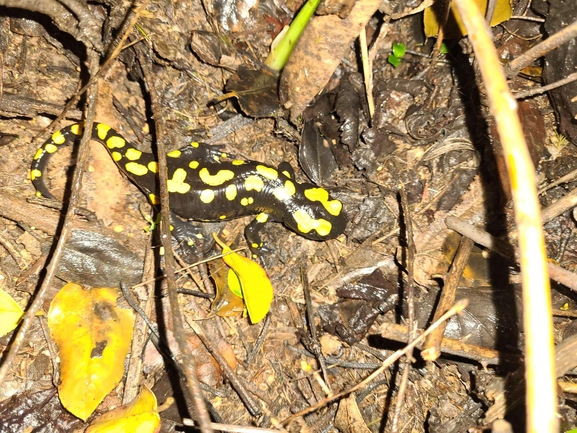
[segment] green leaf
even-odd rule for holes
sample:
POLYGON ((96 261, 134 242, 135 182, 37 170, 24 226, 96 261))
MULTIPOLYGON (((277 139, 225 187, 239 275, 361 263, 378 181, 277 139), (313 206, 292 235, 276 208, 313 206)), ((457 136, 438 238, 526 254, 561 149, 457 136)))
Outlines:
POLYGON ((391 55, 388 56, 387 61, 392 65, 395 67, 397 67, 399 66, 401 62, 400 58, 397 57, 391 54, 391 55))
POLYGON ((399 59, 403 57, 405 55, 406 51, 406 47, 404 44, 400 43, 393 43, 392 47, 393 55, 399 59))

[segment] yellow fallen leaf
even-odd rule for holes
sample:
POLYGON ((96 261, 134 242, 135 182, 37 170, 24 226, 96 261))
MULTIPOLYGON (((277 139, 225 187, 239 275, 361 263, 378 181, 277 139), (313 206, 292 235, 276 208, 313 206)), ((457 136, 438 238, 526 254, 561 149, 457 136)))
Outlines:
POLYGON ((127 432, 150 433, 157 433, 160 429, 161 423, 157 408, 157 403, 155 395, 148 387, 144 386, 140 394, 131 402, 104 414, 95 419, 85 431, 85 433, 120 433, 127 432))
MULTIPOLYGON (((426 37, 433 37, 438 35, 439 29, 438 17, 441 13, 440 10, 443 2, 436 2, 430 7, 424 10, 424 29, 426 37)), ((458 13, 453 3, 451 3, 451 11, 445 29, 445 38, 454 38, 467 35, 467 32, 458 13)), ((491 22, 491 26, 495 26, 508 20, 512 15, 512 9, 510 0, 497 0, 494 13, 491 22)), ((474 0, 482 12, 486 11, 488 0, 474 0)))
POLYGON ((215 240, 221 247, 224 255, 223 259, 228 266, 234 271, 239 280, 243 296, 250 320, 253 324, 257 323, 263 319, 269 311, 273 298, 273 287, 264 269, 257 263, 247 258, 235 253, 213 233, 215 240))
POLYGON ((73 414, 83 420, 88 418, 104 398, 121 380, 124 370, 124 362, 131 343, 134 320, 134 313, 130 310, 117 307, 116 302, 121 293, 118 289, 106 288, 94 288, 87 291, 75 283, 67 283, 52 301, 48 315, 48 323, 52 337, 58 346, 60 357, 60 374, 61 382, 58 388, 62 405, 73 414))
POLYGON ((4 290, 0 289, 0 336, 4 336, 16 328, 19 323, 22 316, 23 312, 19 305, 14 300, 11 296, 7 294, 4 290))

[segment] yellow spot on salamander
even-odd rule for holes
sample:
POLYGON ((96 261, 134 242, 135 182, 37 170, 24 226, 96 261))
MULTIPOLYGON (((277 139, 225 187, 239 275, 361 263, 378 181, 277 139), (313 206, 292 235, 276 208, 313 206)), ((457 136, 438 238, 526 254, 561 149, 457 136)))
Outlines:
POLYGON ((285 201, 295 194, 296 190, 295 186, 293 182, 289 180, 287 180, 284 185, 285 186, 276 188, 273 190, 273 194, 276 199, 280 201, 285 201))
POLYGON ((41 177, 42 176, 42 172, 40 170, 34 169, 30 171, 30 177, 33 182, 36 179, 41 177))
POLYGON ((119 152, 113 151, 115 152, 111 152, 111 155, 114 161, 117 162, 121 160, 122 158, 122 154, 119 152))
POLYGON ((222 215, 218 218, 222 219, 220 220, 224 220, 228 217, 226 215, 222 215))
POLYGON ((322 203, 322 204, 329 213, 334 216, 338 216, 341 212, 342 208, 342 203, 338 200, 329 200, 329 192, 322 188, 312 188, 304 191, 304 194, 306 198, 312 201, 318 201, 322 203))
POLYGON ((193 141, 193 142, 190 143, 191 146, 195 148, 198 148, 200 146, 198 142, 193 141))
POLYGON ((252 248, 259 248, 259 245, 257 243, 253 243, 251 244, 252 248))
POLYGON ((185 182, 187 176, 187 172, 183 168, 179 168, 174 171, 172 178, 167 181, 167 188, 170 193, 175 193, 185 194, 189 192, 191 188, 191 185, 185 182))
POLYGON ((209 172, 207 168, 202 168, 199 172, 199 176, 202 181, 206 184, 212 186, 218 186, 234 178, 234 174, 233 171, 224 169, 223 170, 219 170, 216 174, 212 175, 209 172))
POLYGON ((106 142, 107 147, 110 149, 119 149, 123 148, 127 144, 126 143, 125 139, 119 136, 111 136, 106 142))
POLYGON ((36 197, 41 198, 42 196, 42 195, 40 191, 36 191, 35 193, 36 197))
POLYGON ((56 152, 57 151, 57 147, 55 144, 49 143, 50 144, 46 144, 44 148, 45 151, 51 154, 56 152))
POLYGON ((232 201, 236 198, 238 191, 236 185, 232 184, 231 184, 227 186, 225 190, 225 194, 226 198, 230 201, 232 201))
POLYGON ((192 169, 196 169, 199 165, 199 162, 197 161, 192 161, 189 163, 189 167, 192 169))
POLYGON ((237 166, 245 164, 245 161, 241 160, 234 160, 230 163, 233 163, 231 164, 237 166))
POLYGON ((134 161, 139 160, 142 154, 142 152, 134 148, 128 148, 125 153, 126 158, 131 161, 134 161))
MULTIPOLYGON (((63 144, 66 140, 64 136, 61 132, 62 131, 57 131, 55 132, 54 132, 51 138, 54 143, 58 145, 59 145, 63 144)), ((52 146, 57 147, 52 144, 50 144, 46 146, 46 150, 48 151, 48 146, 52 146)), ((54 152, 49 152, 52 153, 54 152)))
POLYGON ((223 158, 227 158, 228 157, 227 153, 223 153, 225 152, 221 153, 221 157, 223 158))
POLYGON ((73 134, 78 136, 79 135, 82 133, 83 128, 81 124, 74 124, 69 127, 70 130, 73 134))
POLYGON ((256 167, 256 171, 264 177, 271 180, 274 180, 278 178, 278 171, 272 168, 262 165, 257 165, 256 167))
POLYGON ((105 124, 104 124, 98 123, 100 124, 96 124, 97 134, 99 139, 104 141, 111 127, 105 124))
POLYGON ((145 166, 141 164, 134 162, 130 162, 124 165, 126 171, 137 176, 143 176, 147 174, 149 169, 145 166))
POLYGON ((265 223, 268 221, 269 215, 265 213, 259 213, 255 218, 257 222, 264 224, 265 223))
POLYGON ((245 180, 245 190, 248 191, 254 190, 258 192, 261 192, 264 186, 264 184, 263 180, 259 177, 255 175, 249 175, 245 180))
POLYGON ((181 155, 181 151, 178 149, 168 152, 166 156, 172 158, 179 158, 181 155))
POLYGON ((207 204, 212 202, 214 200, 215 194, 213 190, 205 189, 207 190, 203 190, 200 194, 200 199, 203 203, 207 204))
POLYGON ((34 160, 36 160, 40 158, 44 153, 45 150, 43 148, 39 148, 36 153, 34 157, 34 160))
POLYGON ((155 161, 150 161, 147 166, 150 171, 154 173, 158 173, 158 163, 155 161))
POLYGON ((332 228, 332 224, 328 221, 321 218, 317 220, 312 217, 303 209, 298 209, 300 210, 295 211, 293 215, 294 218, 297 223, 297 227, 300 232, 304 233, 308 233, 312 230, 316 230, 317 233, 321 236, 326 236, 330 234, 332 228))
POLYGON ((159 199, 155 194, 151 193, 149 195, 149 200, 153 205, 157 205, 160 204, 160 200, 159 199))
POLYGON ((291 173, 285 170, 286 171, 282 171, 282 174, 286 176, 287 178, 291 178, 291 173))
POLYGON ((254 203, 254 198, 252 197, 245 198, 247 197, 243 198, 242 198, 240 202, 242 206, 247 206, 254 203))

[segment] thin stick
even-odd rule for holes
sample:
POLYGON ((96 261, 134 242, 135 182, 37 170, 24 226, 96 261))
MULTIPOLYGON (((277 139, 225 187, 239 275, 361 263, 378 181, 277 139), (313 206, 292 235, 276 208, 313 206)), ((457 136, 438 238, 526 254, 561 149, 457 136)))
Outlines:
MULTIPOLYGON (((408 335, 407 342, 411 342, 416 336, 414 297, 414 263, 416 252, 412 227, 412 220, 406 190, 401 186, 400 195, 402 212, 405 228, 405 232, 407 247, 407 271, 408 275, 407 292, 407 302, 408 312, 407 316, 408 326, 408 335)), ((398 431, 398 424, 404 400, 409 378, 410 369, 413 358, 413 350, 409 350, 406 355, 401 380, 397 394, 394 413, 391 426, 392 431, 398 431)), ((444 325, 439 325, 444 328, 444 325)))
POLYGON ((297 418, 313 412, 333 401, 342 397, 346 396, 355 391, 362 388, 381 374, 387 368, 399 359, 409 351, 413 349, 424 340, 425 337, 434 329, 454 315, 459 313, 467 306, 468 302, 465 298, 457 302, 450 310, 434 323, 418 337, 402 349, 398 350, 394 353, 382 363, 381 367, 377 369, 361 382, 345 391, 335 394, 320 401, 314 405, 291 416, 282 421, 282 424, 285 425, 297 418))
MULTIPOLYGON (((436 308, 433 318, 434 321, 443 314, 454 302, 458 285, 474 244, 470 238, 462 236, 457 252, 441 293, 441 296, 436 308)), ((425 361, 434 361, 439 358, 441 351, 441 345, 446 326, 445 322, 428 336, 423 345, 423 349, 421 355, 425 361)))
POLYGON ((504 71, 507 77, 511 78, 515 76, 525 67, 531 64, 536 59, 559 47, 561 45, 577 37, 577 21, 576 21, 530 49, 517 58, 513 60, 505 66, 504 71))
POLYGON ((570 83, 577 80, 577 72, 575 72, 562 79, 550 84, 544 86, 533 88, 529 90, 518 92, 513 94, 516 99, 521 99, 540 94, 544 93, 548 91, 562 86, 570 83))
MULTIPOLYGON (((447 227, 457 232, 474 240, 476 244, 481 245, 512 261, 519 262, 518 255, 513 247, 509 244, 501 239, 497 238, 467 222, 455 217, 448 216, 445 221, 447 227)), ((577 293, 577 275, 547 260, 547 266, 550 278, 577 293)))
POLYGON ((182 358, 181 366, 188 385, 187 389, 191 395, 194 408, 202 433, 214 433, 210 423, 210 418, 201 389, 200 383, 196 375, 196 363, 186 337, 182 312, 179 307, 175 275, 176 263, 171 244, 170 223, 170 210, 169 195, 167 187, 167 182, 168 173, 165 146, 164 124, 160 115, 162 103, 159 90, 155 86, 153 81, 148 79, 153 73, 150 58, 146 53, 138 52, 138 58, 150 91, 151 108, 155 116, 155 128, 157 136, 156 142, 158 154, 158 169, 161 211, 161 219, 160 232, 164 249, 165 273, 170 309, 172 319, 174 335, 178 345, 182 358))
MULTIPOLYGON (((473 0, 455 0, 455 4, 468 32, 487 92, 490 110, 496 122, 503 149, 512 191, 519 241, 520 261, 523 290, 523 313, 525 336, 527 395, 527 432, 553 432, 558 430, 556 383, 555 379, 553 333, 549 279, 546 263, 545 245, 541 221, 541 212, 536 190, 535 169, 530 157, 518 116, 516 112, 517 105, 509 89, 495 48, 493 44, 491 31, 473 0)), ((577 32, 577 21, 574 30, 577 32)))
POLYGON ((365 85, 365 89, 370 118, 369 119, 369 125, 374 115, 375 107, 373 95, 373 85, 372 62, 368 54, 368 49, 366 35, 366 29, 364 26, 359 36, 359 40, 361 49, 361 55, 363 67, 363 72, 365 85))
MULTIPOLYGON (((22 324, 0 367, 0 383, 4 383, 7 374, 16 356, 25 340, 37 313, 43 304, 48 290, 51 286, 66 243, 72 230, 72 223, 79 201, 82 176, 88 153, 88 143, 91 139, 92 124, 94 119, 97 96, 95 85, 90 87, 90 96, 87 100, 87 106, 85 128, 78 150, 78 163, 74 169, 68 206, 62 225, 60 235, 49 264, 46 269, 46 275, 34 299, 28 308, 22 320, 22 324)), ((98 60, 95 52, 89 50, 90 66, 90 72, 94 71, 98 64, 98 60)))

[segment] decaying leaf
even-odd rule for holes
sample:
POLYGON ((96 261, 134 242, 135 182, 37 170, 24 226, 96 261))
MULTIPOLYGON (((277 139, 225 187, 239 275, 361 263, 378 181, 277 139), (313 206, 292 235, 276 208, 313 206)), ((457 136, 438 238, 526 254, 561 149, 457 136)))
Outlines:
POLYGON ((220 317, 236 316, 244 311, 244 302, 242 296, 242 292, 238 278, 232 269, 228 268, 218 259, 216 266, 210 266, 211 275, 215 283, 216 289, 215 298, 211 306, 211 311, 220 317), (233 274, 236 278, 237 286, 233 286, 233 274))
POLYGON ((340 401, 334 424, 342 433, 369 433, 370 431, 365 422, 362 416, 355 399, 355 395, 353 393, 348 397, 340 401))
POLYGON ((60 374, 59 397, 64 407, 76 416, 84 420, 88 418, 104 398, 121 380, 124 370, 124 362, 130 346, 133 331, 134 315, 131 310, 119 308, 115 304, 120 294, 119 289, 105 288, 95 288, 86 290, 74 283, 69 283, 61 289, 52 302, 48 315, 48 323, 52 337, 58 346, 60 358, 60 374))
POLYGON ((86 433, 106 432, 107 433, 135 432, 144 433, 154 433, 160 430, 161 423, 159 414, 157 410, 157 403, 155 395, 148 387, 144 386, 140 394, 131 402, 115 409, 95 419, 86 430, 86 433))
POLYGON ((23 311, 10 295, 7 294, 4 290, 0 289, 0 336, 3 336, 15 329, 19 322, 23 314, 23 311))
POLYGON ((281 75, 280 90, 281 102, 291 109, 291 119, 296 120, 306 106, 324 87, 341 61, 346 51, 350 49, 350 45, 376 11, 382 2, 378 0, 358 0, 345 20, 334 15, 320 16, 314 17, 308 25, 299 41, 281 75))

